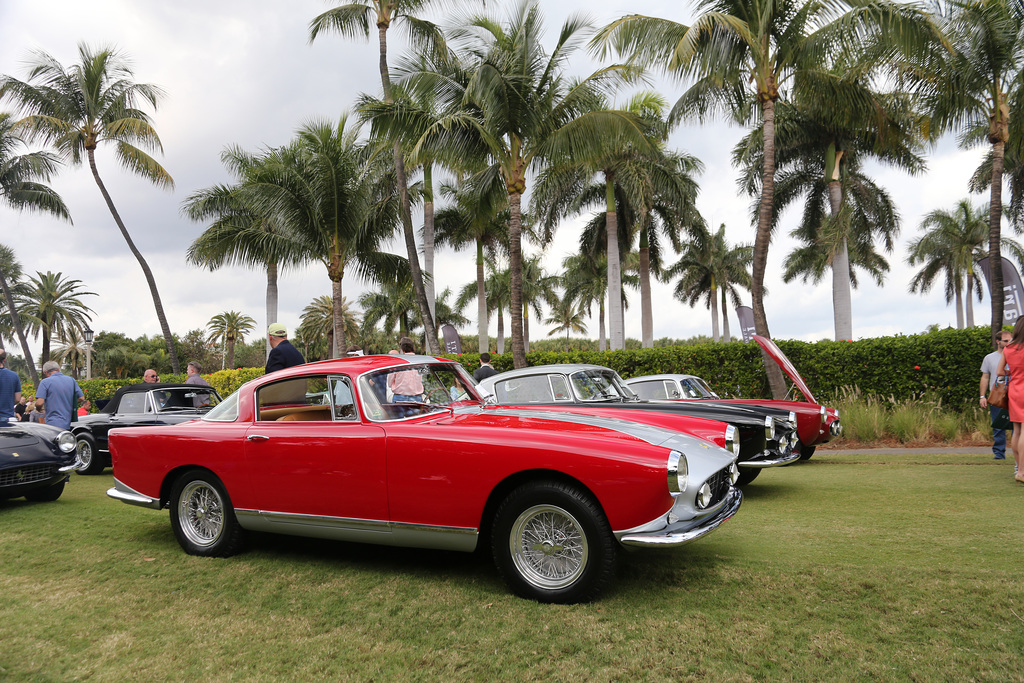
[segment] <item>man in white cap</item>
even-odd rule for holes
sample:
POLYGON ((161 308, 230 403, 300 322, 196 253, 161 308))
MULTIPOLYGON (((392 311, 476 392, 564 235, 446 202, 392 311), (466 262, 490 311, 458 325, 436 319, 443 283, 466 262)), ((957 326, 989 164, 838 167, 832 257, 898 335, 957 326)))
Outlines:
POLYGON ((304 356, 288 341, 286 327, 280 323, 273 323, 268 328, 268 339, 272 348, 265 367, 265 374, 305 363, 304 356))

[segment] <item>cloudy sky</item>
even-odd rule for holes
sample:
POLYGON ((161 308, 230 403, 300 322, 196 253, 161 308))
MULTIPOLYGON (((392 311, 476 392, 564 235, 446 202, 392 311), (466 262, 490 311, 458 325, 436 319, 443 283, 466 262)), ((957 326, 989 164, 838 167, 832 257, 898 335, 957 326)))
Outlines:
MULTIPOLYGON (((230 310, 245 312, 265 327, 265 274, 233 267, 212 272, 185 265, 185 250, 204 228, 180 215, 181 201, 198 189, 231 180, 220 162, 220 152, 229 144, 253 151, 286 143, 301 124, 315 118, 336 119, 362 93, 380 94, 376 43, 327 35, 308 43, 309 20, 335 4, 312 0, 232 0, 147 3, 125 0, 95 0, 87 4, 65 0, 0 0, 0 73, 25 78, 25 64, 32 50, 45 50, 66 65, 76 61, 78 43, 116 46, 133 59, 137 81, 160 85, 168 95, 153 118, 165 152, 158 158, 175 180, 174 191, 161 190, 120 169, 109 149, 97 151, 99 170, 132 236, 152 267, 172 330, 179 334, 205 326, 212 316, 230 310)), ((27 273, 51 270, 79 280, 97 296, 87 297, 96 330, 120 331, 131 336, 160 333, 145 279, 107 211, 87 167, 67 168, 52 183, 71 209, 74 225, 0 207, 0 242, 12 246, 27 273)), ((917 234, 922 217, 931 210, 952 208, 962 197, 982 205, 988 197, 968 194, 967 181, 984 150, 961 151, 950 138, 928 153, 929 172, 916 178, 881 167, 873 171, 895 198, 902 218, 902 232, 884 288, 863 277, 853 299, 855 337, 924 332, 928 325, 956 326, 955 311, 945 304, 940 285, 926 296, 906 293, 914 270, 905 265, 906 244, 917 234)), ((672 144, 704 161, 699 208, 712 228, 724 223, 731 243, 753 243, 748 198, 739 194, 729 152, 746 131, 722 124, 679 128, 672 144)), ((797 217, 788 215, 770 247, 766 307, 773 337, 813 341, 832 337, 831 284, 782 283, 783 259, 796 243, 787 236, 797 217)), ((674 302, 668 285, 656 286, 655 336, 683 338, 711 332, 711 312, 674 302)), ((293 330, 302 310, 316 296, 330 293, 330 283, 322 266, 284 273, 280 282, 280 319, 293 330)), ((583 11, 600 25, 638 8, 623 0, 543 2, 549 42, 568 14, 583 11)), ((458 288, 475 279, 472 253, 442 252, 437 259, 437 289, 458 288)), ((580 221, 565 222, 544 254, 547 270, 557 273, 562 258, 575 250, 580 221)), ((690 19, 685 3, 647 0, 643 12, 686 22, 690 19)), ((640 338, 639 294, 626 314, 627 336, 640 338)), ((388 32, 392 63, 406 48, 401 29, 388 32)), ((368 286, 353 277, 344 282, 345 296, 353 302, 368 286)), ((683 88, 678 82, 658 81, 672 103, 683 88)), ((572 67, 581 74, 597 67, 581 52, 572 67)), ((987 324, 988 297, 975 305, 977 323, 987 324)), ((487 10, 503 12, 510 4, 491 1, 487 10)), ((531 325, 535 339, 547 333, 545 325, 531 325)), ((597 323, 592 321, 588 333, 597 338, 597 323)), ((392 250, 404 255, 404 246, 396 241, 392 250)), ((441 22, 449 15, 438 11, 433 17, 441 22)))

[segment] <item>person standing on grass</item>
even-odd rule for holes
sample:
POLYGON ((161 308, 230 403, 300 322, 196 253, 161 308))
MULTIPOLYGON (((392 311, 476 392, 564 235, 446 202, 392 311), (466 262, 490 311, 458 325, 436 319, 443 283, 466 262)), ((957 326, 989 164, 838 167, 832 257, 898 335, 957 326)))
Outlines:
MULTIPOLYGON (((981 407, 989 409, 991 418, 994 423, 1000 409, 998 407, 988 405, 986 397, 991 391, 995 384, 999 365, 1003 350, 1010 340, 1012 335, 1010 331, 1003 330, 997 335, 996 350, 985 356, 981 365, 981 378, 979 386, 981 407)), ((1006 430, 993 428, 993 453, 996 460, 1005 460, 1006 436, 1006 430)))
POLYGON ((17 374, 5 367, 7 356, 6 351, 0 351, 0 422, 6 423, 16 417, 16 405, 20 404, 22 399, 20 378, 17 374))
MULTIPOLYGON (((1024 483, 1024 472, 1021 465, 1024 460, 1024 439, 1022 439, 1021 422, 1024 422, 1024 380, 1019 379, 1015 381, 1010 381, 1008 387, 1008 409, 1013 431, 1011 444, 1016 464, 1014 477, 1016 481, 1024 483)), ((1004 346, 997 370, 997 377, 1006 376, 1024 378, 1024 317, 1017 319, 1009 343, 1004 346)))
POLYGON ((499 374, 496 369, 495 370, 491 364, 491 355, 487 352, 482 352, 479 357, 480 363, 480 367, 473 372, 473 377, 479 382, 489 377, 499 374))
POLYGON ((47 361, 42 368, 44 378, 36 389, 36 406, 38 411, 43 411, 43 420, 46 424, 50 424, 65 430, 69 429, 73 416, 77 419, 76 411, 79 403, 84 402, 84 394, 76 381, 71 377, 62 374, 58 363, 54 361, 47 361))

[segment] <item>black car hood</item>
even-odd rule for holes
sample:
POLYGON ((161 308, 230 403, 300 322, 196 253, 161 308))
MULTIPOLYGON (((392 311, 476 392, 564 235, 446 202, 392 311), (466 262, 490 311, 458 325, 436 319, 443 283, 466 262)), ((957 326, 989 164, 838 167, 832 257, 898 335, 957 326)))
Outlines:
POLYGON ((764 427, 765 412, 756 409, 752 410, 744 406, 730 406, 718 404, 705 404, 701 402, 649 401, 590 401, 571 403, 560 402, 523 404, 528 406, 573 407, 620 409, 632 409, 663 412, 706 418, 741 426, 764 427))

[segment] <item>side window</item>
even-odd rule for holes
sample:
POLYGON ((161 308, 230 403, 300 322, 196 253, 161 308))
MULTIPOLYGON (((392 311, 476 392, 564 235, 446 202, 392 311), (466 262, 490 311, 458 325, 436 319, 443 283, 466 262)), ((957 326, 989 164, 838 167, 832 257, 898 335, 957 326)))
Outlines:
POLYGON ((573 399, 569 385, 566 379, 563 375, 550 375, 550 387, 555 401, 562 401, 571 402, 573 399))
POLYGON ((332 421, 332 400, 329 380, 325 375, 290 379, 264 386, 257 393, 258 420, 265 421, 332 421))
POLYGON ((118 406, 117 413, 122 414, 142 414, 145 410, 146 393, 129 393, 123 395, 118 406))
POLYGON ((357 414, 354 402, 352 387, 347 377, 332 377, 330 380, 334 419, 342 421, 353 421, 357 419, 357 414))
POLYGON ((644 382, 631 384, 630 386, 642 399, 649 400, 666 399, 669 395, 666 390, 666 385, 659 381, 646 381, 644 382))
MULTIPOLYGON (((667 398, 671 398, 675 399, 684 397, 673 380, 665 380, 664 387, 667 398)), ((684 385, 683 390, 688 396, 693 397, 687 390, 689 388, 684 385)))

